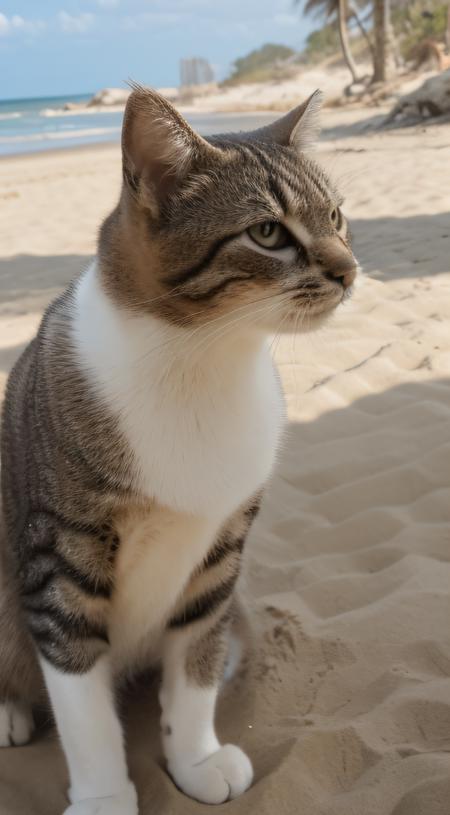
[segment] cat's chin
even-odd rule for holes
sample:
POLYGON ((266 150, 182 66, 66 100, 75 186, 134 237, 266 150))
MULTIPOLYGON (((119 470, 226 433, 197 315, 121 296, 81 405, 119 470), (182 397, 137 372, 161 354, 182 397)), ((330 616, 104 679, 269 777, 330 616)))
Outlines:
POLYGON ((326 311, 319 313, 305 316, 305 318, 297 323, 294 321, 290 329, 287 329, 287 334, 292 332, 304 334, 313 332, 323 327, 333 315, 335 311, 335 307, 334 307, 326 311))
POLYGON ((272 328, 272 333, 283 334, 289 334, 293 333, 300 334, 304 334, 313 332, 323 327, 332 317, 335 313, 342 300, 340 300, 316 310, 312 308, 300 316, 298 310, 293 310, 283 318, 282 324, 272 328))

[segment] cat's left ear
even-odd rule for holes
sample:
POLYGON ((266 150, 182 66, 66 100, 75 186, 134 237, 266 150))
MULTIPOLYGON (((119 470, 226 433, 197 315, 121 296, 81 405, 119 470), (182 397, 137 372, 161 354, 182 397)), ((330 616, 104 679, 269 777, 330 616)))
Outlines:
POLYGON ((251 136, 257 140, 274 142, 283 146, 290 146, 300 151, 306 151, 315 145, 320 133, 320 111, 323 101, 323 93, 317 89, 306 101, 269 125, 253 132, 251 136))
POLYGON ((137 202, 157 215, 160 207, 175 190, 187 174, 213 160, 219 151, 194 132, 182 116, 162 95, 151 89, 132 84, 132 90, 126 106, 122 130, 122 149, 123 171, 125 183, 137 202))

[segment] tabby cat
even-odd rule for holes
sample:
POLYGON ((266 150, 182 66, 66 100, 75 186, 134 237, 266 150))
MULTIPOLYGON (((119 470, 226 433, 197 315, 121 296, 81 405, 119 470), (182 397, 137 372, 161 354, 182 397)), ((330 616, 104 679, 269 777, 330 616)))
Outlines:
POLYGON ((230 642, 229 632, 236 612, 235 590, 244 544, 279 447, 284 415, 283 401, 266 338, 277 331, 310 330, 321 324, 347 294, 357 271, 338 194, 307 151, 317 131, 318 93, 273 124, 253 132, 201 138, 169 103, 155 92, 135 85, 128 102, 123 125, 123 185, 118 205, 101 226, 96 261, 47 309, 35 339, 27 347, 10 375, 4 406, 2 435, 3 581, 0 608, 0 745, 25 744, 33 728, 31 708, 44 677, 70 772, 68 815, 137 815, 136 791, 128 775, 122 731, 114 700, 116 679, 161 662, 161 733, 168 769, 178 787, 201 802, 219 803, 242 794, 252 782, 252 763, 239 747, 219 742, 214 725, 214 709, 230 642))

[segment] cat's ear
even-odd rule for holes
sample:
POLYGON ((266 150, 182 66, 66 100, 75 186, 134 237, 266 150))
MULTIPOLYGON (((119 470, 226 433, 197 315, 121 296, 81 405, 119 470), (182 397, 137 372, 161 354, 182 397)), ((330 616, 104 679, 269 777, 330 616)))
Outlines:
POLYGON ((253 132, 252 136, 262 141, 270 141, 285 146, 291 146, 300 151, 304 151, 313 147, 320 133, 320 111, 323 100, 323 93, 317 89, 307 100, 271 124, 253 132))
POLYGON ((127 102, 122 129, 122 155, 124 180, 136 200, 143 206, 157 213, 161 205, 190 171, 210 160, 218 151, 200 136, 196 134, 184 119, 166 99, 154 90, 131 84, 132 91, 127 102))

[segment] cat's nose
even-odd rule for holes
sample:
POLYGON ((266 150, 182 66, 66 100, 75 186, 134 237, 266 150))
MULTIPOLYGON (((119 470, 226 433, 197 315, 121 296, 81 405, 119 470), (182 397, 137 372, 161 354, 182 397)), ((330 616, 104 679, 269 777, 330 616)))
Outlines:
POLYGON ((330 279, 339 281, 344 289, 348 289, 353 283, 355 279, 357 271, 357 267, 355 262, 353 259, 341 263, 329 270, 325 271, 326 276, 330 279))
POLYGON ((357 264, 353 255, 349 249, 344 245, 340 239, 326 239, 321 241, 315 248, 314 259, 323 273, 328 279, 337 281, 342 285, 344 289, 348 289, 353 283, 355 279, 357 271, 357 264))

